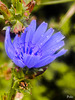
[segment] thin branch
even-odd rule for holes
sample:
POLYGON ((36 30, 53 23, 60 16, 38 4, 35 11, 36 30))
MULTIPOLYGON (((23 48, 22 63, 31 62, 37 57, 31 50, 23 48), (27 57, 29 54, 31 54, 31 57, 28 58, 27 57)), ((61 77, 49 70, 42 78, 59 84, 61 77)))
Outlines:
POLYGON ((63 3, 72 2, 75 0, 55 0, 57 1, 53 1, 41 3, 36 3, 39 5, 50 5, 63 3))
POLYGON ((62 27, 66 21, 74 15, 75 11, 75 3, 73 3, 68 11, 65 15, 60 22, 60 27, 62 27))

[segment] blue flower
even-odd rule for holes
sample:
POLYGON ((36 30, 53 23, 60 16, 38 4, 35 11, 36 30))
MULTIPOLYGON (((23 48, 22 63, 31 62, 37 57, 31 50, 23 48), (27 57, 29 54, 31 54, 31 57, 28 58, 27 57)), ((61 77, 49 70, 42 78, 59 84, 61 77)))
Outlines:
POLYGON ((5 42, 5 49, 8 56, 16 65, 22 68, 26 66, 29 68, 39 68, 44 66, 52 62, 53 61, 58 57, 66 53, 67 49, 66 51, 63 47, 63 49, 61 49, 64 45, 64 43, 63 39, 65 38, 64 35, 61 34, 61 32, 58 32, 54 34, 53 35, 54 29, 51 28, 47 30, 47 23, 43 22, 36 30, 36 20, 32 20, 29 26, 25 29, 24 34, 23 32, 19 38, 18 35, 16 35, 12 43, 10 36, 10 27, 8 27, 6 31, 5 42))

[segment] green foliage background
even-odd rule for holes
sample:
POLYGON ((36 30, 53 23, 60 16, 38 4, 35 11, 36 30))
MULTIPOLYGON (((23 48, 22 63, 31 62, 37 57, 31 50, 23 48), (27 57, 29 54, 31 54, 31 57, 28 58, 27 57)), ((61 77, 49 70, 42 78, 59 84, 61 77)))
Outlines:
MULTIPOLYGON (((74 12, 75 3, 72 1, 73 2, 59 3, 52 4, 50 3, 56 0, 48 0, 47 1, 43 0, 37 0, 38 5, 35 6, 33 12, 32 10, 31 18, 34 18, 34 16, 37 20, 38 26, 42 21, 46 21, 49 25, 49 28, 52 27, 55 29, 55 33, 56 32, 60 30, 65 36, 65 48, 68 49, 68 52, 64 55, 61 57, 57 59, 49 65, 49 67, 43 74, 39 76, 34 79, 31 80, 32 87, 31 94, 29 94, 25 93, 22 100, 75 100, 75 10, 74 12), (67 95, 74 97, 72 98, 67 98, 67 95)), ((0 100, 1 100, 2 95, 4 95, 8 93, 9 91, 11 80, 12 79, 6 79, 9 77, 6 73, 6 70, 11 67, 14 66, 12 62, 7 56, 4 49, 4 33, 1 33, 2 31, 0 33, 0 100)), ((2 29, 4 25, 4 22, 1 17, 0 20, 0 29, 2 29)), ((7 0, 2 0, 9 6, 10 4, 10 0, 8 0, 8 2, 5 1, 7 0)), ((65 1, 63 0, 57 0, 58 1, 65 1)), ((20 99, 16 99, 14 100, 18 100, 20 99)))

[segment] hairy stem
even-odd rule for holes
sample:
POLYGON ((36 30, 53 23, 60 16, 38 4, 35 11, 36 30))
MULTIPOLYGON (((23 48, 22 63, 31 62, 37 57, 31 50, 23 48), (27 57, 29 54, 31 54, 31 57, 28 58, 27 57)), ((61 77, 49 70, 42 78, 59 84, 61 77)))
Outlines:
POLYGON ((14 88, 12 88, 14 84, 14 75, 12 74, 11 84, 9 92, 7 99, 8 100, 14 100, 15 95, 16 91, 14 88))

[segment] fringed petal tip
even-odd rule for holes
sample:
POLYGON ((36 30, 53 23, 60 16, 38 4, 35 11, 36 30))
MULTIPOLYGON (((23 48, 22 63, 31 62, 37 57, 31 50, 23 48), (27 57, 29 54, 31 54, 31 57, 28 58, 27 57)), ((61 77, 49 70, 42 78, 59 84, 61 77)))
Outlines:
POLYGON ((67 50, 63 48, 64 49, 61 49, 56 55, 55 54, 56 58, 61 56, 65 54, 68 50, 67 50))

